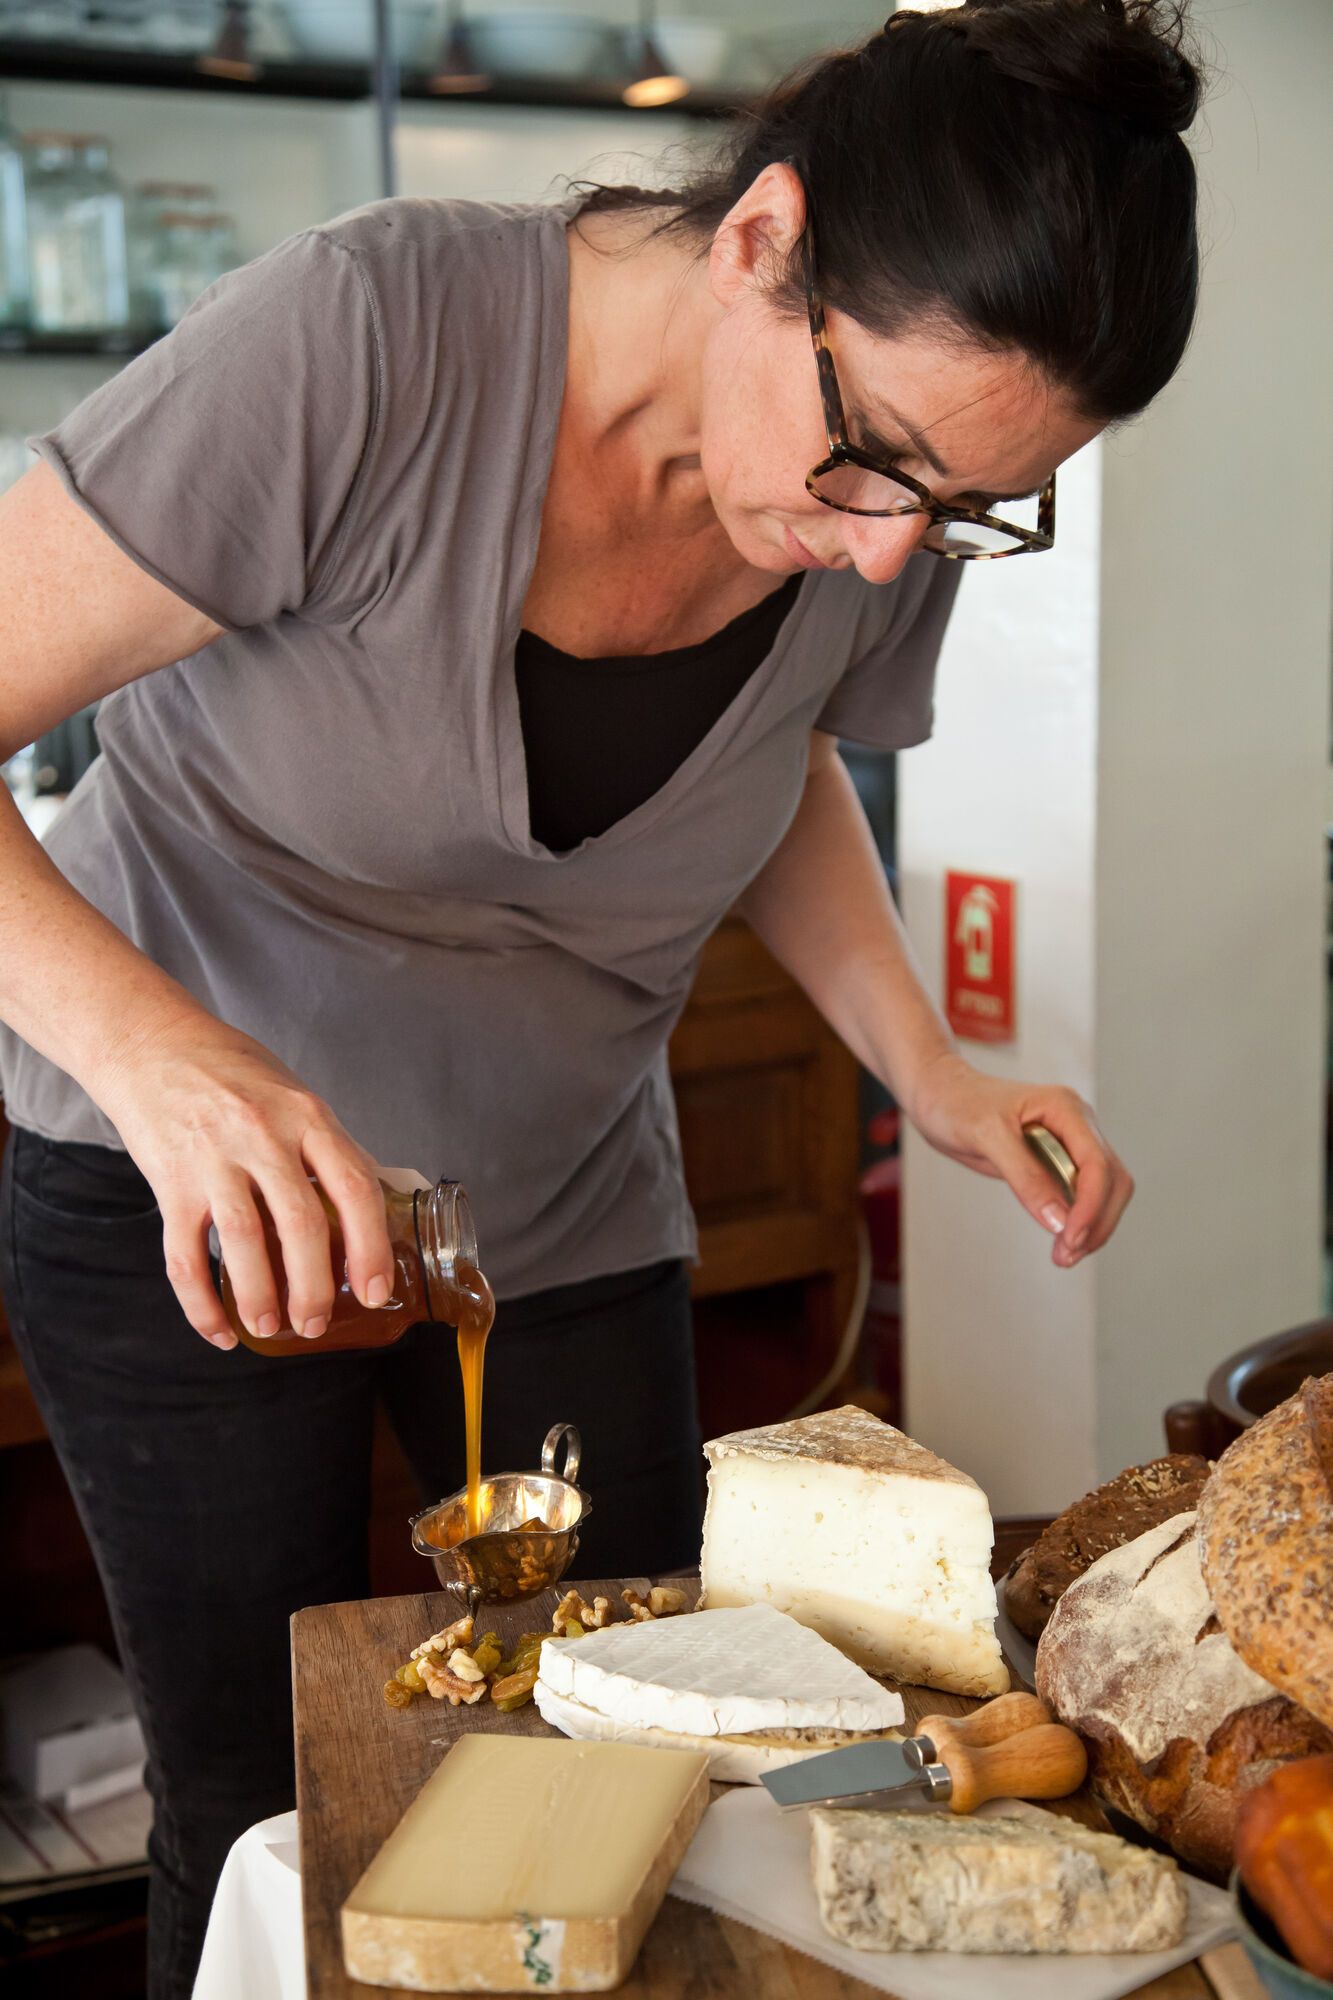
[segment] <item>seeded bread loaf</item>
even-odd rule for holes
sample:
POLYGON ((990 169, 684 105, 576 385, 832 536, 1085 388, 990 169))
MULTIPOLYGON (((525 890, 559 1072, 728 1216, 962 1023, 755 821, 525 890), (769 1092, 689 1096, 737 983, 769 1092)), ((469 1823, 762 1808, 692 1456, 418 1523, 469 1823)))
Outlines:
POLYGON ((1060 1719, 1077 1730, 1088 1748, 1090 1777, 1098 1797, 1165 1841, 1180 1858, 1220 1880, 1231 1868, 1238 1795, 1288 1759, 1333 1749, 1330 1732, 1247 1665, 1230 1645, 1210 1602, 1200 1566, 1194 1512, 1186 1512, 1104 1556, 1064 1592, 1037 1647, 1036 1687, 1060 1719))
POLYGON ((1333 1729, 1333 1374, 1307 1379, 1298 1392, 1260 1419, 1223 1453, 1199 1506, 1201 1554, 1206 1585, 1233 1646, 1254 1670, 1333 1729))
POLYGON ((1019 1631, 1037 1641, 1062 1593, 1100 1557, 1183 1511, 1196 1507, 1211 1467, 1201 1455, 1171 1455, 1126 1470, 1066 1508, 1010 1568, 1005 1578, 1005 1608, 1019 1631))

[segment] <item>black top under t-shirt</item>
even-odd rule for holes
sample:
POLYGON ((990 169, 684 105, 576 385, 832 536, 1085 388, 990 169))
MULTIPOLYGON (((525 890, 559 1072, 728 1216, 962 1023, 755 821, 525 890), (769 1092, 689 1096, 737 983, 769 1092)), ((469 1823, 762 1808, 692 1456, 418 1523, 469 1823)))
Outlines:
POLYGON ((771 650, 801 584, 799 572, 763 600, 699 644, 648 655, 586 659, 563 652, 527 630, 519 633, 515 664, 527 772, 531 836, 554 852, 565 852, 606 831, 657 792, 703 740, 771 650))

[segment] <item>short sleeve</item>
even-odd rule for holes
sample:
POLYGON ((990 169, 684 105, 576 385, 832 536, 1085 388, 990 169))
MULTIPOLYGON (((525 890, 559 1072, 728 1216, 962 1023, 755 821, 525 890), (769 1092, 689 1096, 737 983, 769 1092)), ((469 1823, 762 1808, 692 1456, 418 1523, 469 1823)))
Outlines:
POLYGON ((859 650, 831 693, 815 724, 819 731, 882 750, 901 750, 927 740, 932 730, 936 665, 960 578, 961 564, 923 553, 914 556, 893 587, 892 611, 887 624, 859 650))
POLYGON ((218 282, 193 306, 176 328, 85 400, 54 430, 29 442, 57 473, 71 495, 140 567, 218 623, 237 630, 303 607, 332 585, 379 409, 380 360, 374 303, 355 251, 320 231, 307 231, 218 282))

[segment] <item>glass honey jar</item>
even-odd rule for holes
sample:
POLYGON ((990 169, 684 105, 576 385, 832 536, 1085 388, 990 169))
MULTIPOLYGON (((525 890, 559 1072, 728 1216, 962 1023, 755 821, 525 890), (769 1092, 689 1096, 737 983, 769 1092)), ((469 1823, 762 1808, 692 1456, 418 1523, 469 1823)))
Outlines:
MULTIPOLYGON (((336 1290, 327 1328, 319 1338, 307 1339, 287 1329, 267 1338, 252 1333, 240 1319, 225 1262, 221 1268, 221 1294, 228 1321, 241 1342, 259 1355, 279 1356, 386 1348, 398 1341, 415 1323, 439 1322, 458 1329, 461 1347, 482 1344, 494 1318, 494 1297, 479 1264, 474 1220, 466 1192, 459 1182, 445 1180, 404 1192, 381 1180, 395 1272, 390 1299, 378 1309, 364 1306, 348 1281, 345 1244, 339 1216, 325 1192, 314 1183, 328 1222, 336 1290)), ((277 1229, 267 1211, 261 1208, 266 1246, 281 1298, 285 1301, 286 1281, 277 1229)))

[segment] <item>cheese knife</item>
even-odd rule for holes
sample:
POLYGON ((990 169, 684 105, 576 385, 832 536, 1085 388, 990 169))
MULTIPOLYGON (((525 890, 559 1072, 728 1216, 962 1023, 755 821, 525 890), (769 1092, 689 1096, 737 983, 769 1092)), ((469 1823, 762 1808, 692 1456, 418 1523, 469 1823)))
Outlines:
POLYGON ((944 1809, 965 1814, 992 1797, 1057 1798, 1076 1790, 1086 1774, 1086 1754, 1077 1734, 1052 1720, 1050 1712, 1036 1695, 1017 1692, 998 1697, 966 1717, 924 1717, 913 1735, 901 1741, 869 1741, 808 1758, 763 1775, 762 1782, 782 1810, 817 1806, 858 1809, 944 1809))

